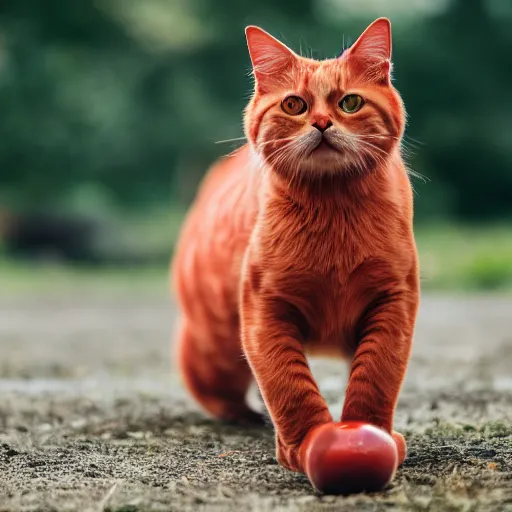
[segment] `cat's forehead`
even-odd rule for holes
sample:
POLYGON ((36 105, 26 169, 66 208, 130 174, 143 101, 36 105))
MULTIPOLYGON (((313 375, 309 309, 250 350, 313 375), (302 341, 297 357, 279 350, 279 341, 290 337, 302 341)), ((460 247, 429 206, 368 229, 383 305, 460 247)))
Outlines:
POLYGON ((305 89, 315 95, 327 96, 333 90, 345 88, 348 77, 348 70, 344 58, 337 58, 320 61, 311 61, 303 70, 300 87, 305 89))

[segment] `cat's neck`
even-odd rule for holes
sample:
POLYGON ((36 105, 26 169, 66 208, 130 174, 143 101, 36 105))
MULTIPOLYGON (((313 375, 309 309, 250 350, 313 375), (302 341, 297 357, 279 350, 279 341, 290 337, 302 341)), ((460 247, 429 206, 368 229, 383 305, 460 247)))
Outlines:
POLYGON ((347 209, 362 208, 370 202, 385 200, 392 192, 392 169, 384 168, 378 168, 361 175, 347 174, 342 172, 338 174, 332 173, 321 175, 312 179, 303 179, 289 180, 270 170, 267 175, 267 191, 265 195, 268 198, 278 198, 305 208, 319 210, 347 209))

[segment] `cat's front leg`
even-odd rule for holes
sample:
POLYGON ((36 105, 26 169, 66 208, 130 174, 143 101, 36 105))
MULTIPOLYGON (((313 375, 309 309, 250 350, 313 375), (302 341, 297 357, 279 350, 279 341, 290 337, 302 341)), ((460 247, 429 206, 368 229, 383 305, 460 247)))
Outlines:
POLYGON ((303 465, 300 456, 300 449, 293 446, 289 445, 282 441, 278 433, 276 431, 276 458, 280 465, 292 471, 297 472, 304 472, 303 465))
POLYGON ((300 446, 310 428, 332 421, 332 417, 313 377, 303 351, 302 336, 297 320, 297 311, 295 307, 278 296, 260 291, 256 292, 248 285, 244 285, 241 311, 243 348, 252 369, 276 430, 277 445, 276 450, 279 463, 290 469, 303 472, 303 463, 300 458, 300 446))
POLYGON ((398 449, 399 464, 405 459, 407 450, 405 441, 402 435, 392 430, 397 400, 409 359, 418 301, 418 294, 416 288, 399 287, 382 292, 381 296, 362 318, 358 329, 359 343, 352 362, 341 421, 365 421, 380 427, 392 434, 398 449))

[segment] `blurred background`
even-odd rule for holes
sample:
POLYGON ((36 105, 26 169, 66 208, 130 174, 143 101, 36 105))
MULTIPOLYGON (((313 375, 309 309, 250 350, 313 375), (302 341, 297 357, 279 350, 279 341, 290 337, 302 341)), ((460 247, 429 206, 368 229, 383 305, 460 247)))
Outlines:
POLYGON ((127 289, 166 285, 167 264, 184 214, 209 163, 242 143, 216 143, 242 136, 242 111, 251 93, 250 67, 243 27, 257 23, 294 49, 319 59, 333 57, 354 40, 375 17, 387 16, 393 21, 395 84, 404 98, 409 117, 406 141, 407 162, 421 177, 413 178, 416 195, 416 230, 425 289, 477 290, 511 290, 512 286, 512 70, 512 0, 222 0, 3 0, 0 6, 0 287, 8 293, 50 285, 54 288, 98 283, 127 289))

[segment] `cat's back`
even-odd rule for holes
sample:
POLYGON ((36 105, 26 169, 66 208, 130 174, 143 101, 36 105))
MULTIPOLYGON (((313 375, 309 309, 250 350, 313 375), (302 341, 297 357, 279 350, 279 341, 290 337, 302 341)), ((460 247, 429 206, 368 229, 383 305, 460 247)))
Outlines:
POLYGON ((205 177, 183 225, 174 256, 172 275, 175 289, 182 301, 187 297, 209 290, 216 295, 210 299, 219 305, 236 299, 242 260, 254 226, 257 214, 257 177, 251 164, 251 159, 249 147, 245 146, 214 164, 205 177))
POLYGON ((257 206, 257 185, 252 183, 255 179, 255 174, 251 168, 250 148, 246 145, 228 156, 222 158, 210 168, 199 188, 196 198, 191 206, 188 216, 184 224, 182 238, 186 237, 188 231, 197 229, 204 238, 216 234, 210 230, 215 229, 228 232, 234 229, 243 229, 255 218, 257 206))

